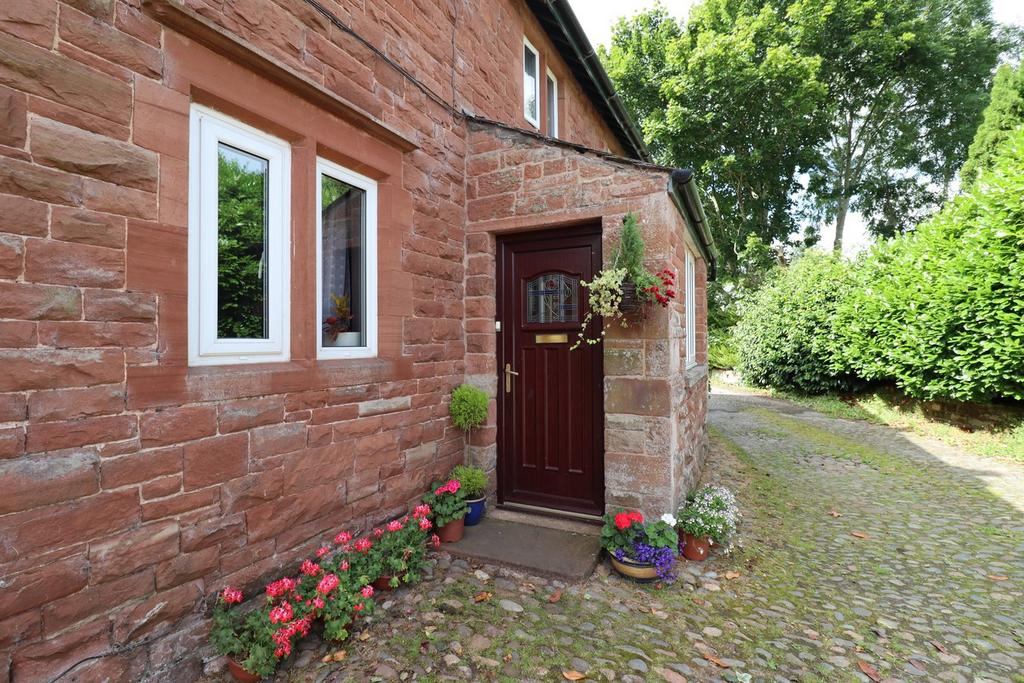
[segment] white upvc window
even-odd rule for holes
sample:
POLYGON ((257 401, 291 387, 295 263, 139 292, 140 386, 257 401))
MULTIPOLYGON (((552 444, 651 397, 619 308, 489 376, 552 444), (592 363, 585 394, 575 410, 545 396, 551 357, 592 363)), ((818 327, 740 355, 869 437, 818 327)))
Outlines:
POLYGON ((546 133, 549 137, 558 138, 559 123, 558 100, 558 83, 556 78, 549 68, 546 79, 546 93, 547 105, 546 109, 547 117, 547 126, 546 133))
POLYGON ((188 332, 189 364, 195 366, 287 361, 290 357, 289 301, 290 297, 290 148, 289 143, 206 107, 193 103, 190 113, 188 249, 188 332))
POLYGON ((685 263, 685 311, 686 337, 685 341, 686 347, 686 367, 691 367, 697 364, 696 349, 696 314, 695 275, 695 261, 691 252, 687 249, 685 263))
POLYGON ((325 159, 317 158, 317 192, 316 259, 317 269, 316 332, 318 359, 361 358, 376 357, 377 348, 377 182, 325 159))
POLYGON ((524 35, 523 42, 523 79, 524 101, 524 118, 535 127, 540 128, 540 58, 539 53, 524 35))

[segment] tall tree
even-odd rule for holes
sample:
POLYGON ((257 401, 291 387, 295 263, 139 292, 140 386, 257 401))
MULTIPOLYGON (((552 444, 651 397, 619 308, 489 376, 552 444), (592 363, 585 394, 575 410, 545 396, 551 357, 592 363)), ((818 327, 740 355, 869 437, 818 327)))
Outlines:
POLYGON ((793 32, 794 46, 800 53, 821 56, 820 78, 828 85, 829 132, 822 145, 821 163, 812 171, 808 195, 815 214, 836 224, 835 251, 841 251, 847 214, 853 208, 865 215, 869 231, 887 236, 910 227, 940 204, 965 157, 985 104, 990 75, 1003 45, 991 15, 990 0, 796 0, 789 3, 785 14, 793 32))
POLYGON ((979 173, 989 167, 1013 131, 1024 124, 1024 68, 1003 65, 997 70, 993 84, 990 101, 984 112, 982 123, 978 128, 968 152, 968 157, 961 170, 961 182, 967 186, 973 184, 979 173))
POLYGON ((693 9, 685 31, 660 7, 616 23, 610 49, 602 50, 603 59, 620 95, 638 118, 651 149, 662 163, 693 167, 699 172, 714 235, 722 255, 722 269, 726 278, 735 277, 748 235, 755 235, 767 244, 788 239, 798 227, 792 200, 798 171, 815 163, 814 144, 822 137, 826 121, 821 114, 826 88, 817 78, 820 58, 799 54, 791 46, 783 12, 753 0, 707 0, 693 9))

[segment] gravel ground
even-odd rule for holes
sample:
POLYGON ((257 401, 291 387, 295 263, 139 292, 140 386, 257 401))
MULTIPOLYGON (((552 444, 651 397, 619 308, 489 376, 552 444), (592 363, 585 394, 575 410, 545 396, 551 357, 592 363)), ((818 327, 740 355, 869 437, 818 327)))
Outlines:
POLYGON ((390 680, 455 681, 566 681, 565 672, 580 672, 589 680, 642 681, 987 681, 1024 683, 1024 467, 1015 463, 977 457, 884 427, 826 417, 780 400, 750 395, 716 393, 711 404, 712 451, 704 480, 736 489, 745 516, 732 549, 717 549, 707 563, 678 562, 679 581, 667 586, 638 585, 611 574, 603 563, 587 582, 569 585, 495 566, 473 566, 440 552, 426 582, 381 597, 379 612, 345 644, 331 646, 311 636, 279 671, 275 681, 300 682, 390 680), (342 662, 321 663, 322 656, 344 650, 342 662))

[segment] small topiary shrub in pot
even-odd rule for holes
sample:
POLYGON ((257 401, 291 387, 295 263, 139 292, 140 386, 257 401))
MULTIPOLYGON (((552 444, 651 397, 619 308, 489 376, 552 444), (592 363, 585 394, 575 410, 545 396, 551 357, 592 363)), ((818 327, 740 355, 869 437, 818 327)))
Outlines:
POLYGON ((450 413, 452 421, 456 426, 468 432, 486 422, 488 414, 489 396, 479 388, 467 384, 463 384, 453 390, 451 397, 450 413))
POLYGON ((466 465, 457 465, 448 477, 458 481, 465 496, 468 509, 465 519, 465 526, 474 526, 480 522, 484 515, 485 511, 488 480, 486 473, 482 468, 466 465))
POLYGON ((727 488, 718 486, 705 486, 689 496, 686 502, 677 513, 676 526, 679 541, 683 548, 683 554, 688 560, 701 561, 707 558, 711 546, 716 543, 722 543, 735 532, 740 515, 734 495, 727 488))

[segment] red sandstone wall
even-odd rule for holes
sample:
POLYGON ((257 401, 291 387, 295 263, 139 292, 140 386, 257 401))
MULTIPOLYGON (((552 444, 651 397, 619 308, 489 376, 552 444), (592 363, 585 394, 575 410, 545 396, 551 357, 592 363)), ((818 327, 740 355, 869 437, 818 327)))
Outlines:
MULTIPOLYGON (((8 0, 0 4, 0 488, 0 682, 48 680, 72 668, 79 679, 190 681, 198 676, 197 647, 204 642, 203 599, 226 582, 250 584, 291 564, 331 529, 395 511, 462 455, 462 436, 448 425, 446 397, 465 372, 464 314, 480 315, 475 281, 464 286, 464 122, 302 0, 188 0, 187 6, 408 137, 418 148, 405 153, 157 23, 138 0, 8 0), (186 364, 187 111, 190 97, 217 106, 293 141, 293 361, 280 366, 189 369, 186 364), (301 173, 318 148, 381 182, 381 359, 316 363, 306 313, 312 293, 308 206, 301 208, 313 179, 301 173)), ((515 0, 322 3, 425 83, 442 100, 522 126, 519 62, 522 30, 547 57, 569 102, 562 111, 566 138, 597 147, 617 147, 528 13, 515 0)))
MULTIPOLYGON (((487 124, 471 124, 467 160, 467 224, 466 377, 495 394, 496 372, 494 321, 495 234, 599 220, 602 225, 603 252, 607 264, 619 242, 623 217, 628 211, 638 215, 646 246, 647 266, 655 271, 667 266, 677 273, 678 297, 668 308, 653 307, 643 321, 634 320, 628 328, 612 327, 604 343, 605 405, 605 475, 607 508, 634 507, 656 516, 676 509, 699 475, 706 451, 707 370, 706 361, 706 266, 668 192, 668 171, 658 167, 621 163, 487 124), (697 366, 685 368, 685 315, 684 272, 686 247, 694 254, 697 267, 696 290, 697 366)), ((496 464, 496 431, 483 429, 473 435, 469 458, 492 471, 496 464)))

